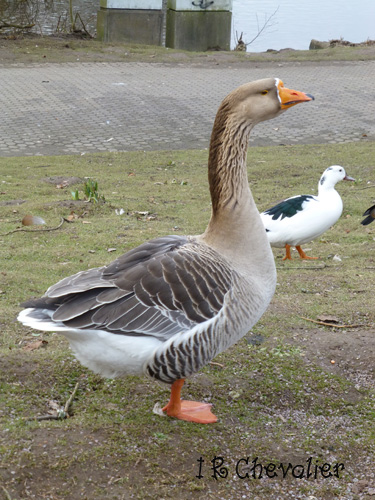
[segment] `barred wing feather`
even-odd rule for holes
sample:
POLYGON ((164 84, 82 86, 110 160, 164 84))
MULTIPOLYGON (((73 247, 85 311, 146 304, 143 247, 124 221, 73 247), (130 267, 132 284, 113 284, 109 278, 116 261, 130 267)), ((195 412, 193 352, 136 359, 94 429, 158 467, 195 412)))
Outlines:
POLYGON ((220 264, 223 259, 213 250, 205 246, 202 252, 202 246, 195 239, 177 236, 170 236, 152 240, 128 252, 107 266, 79 273, 63 280, 49 288, 45 296, 39 299, 25 303, 25 307, 42 307, 54 310, 52 317, 53 321, 62 323, 69 329, 88 329, 103 330, 111 333, 136 336, 149 334, 164 342, 177 333, 186 331, 218 314, 222 307, 225 295, 231 287, 232 276, 226 265, 220 264))

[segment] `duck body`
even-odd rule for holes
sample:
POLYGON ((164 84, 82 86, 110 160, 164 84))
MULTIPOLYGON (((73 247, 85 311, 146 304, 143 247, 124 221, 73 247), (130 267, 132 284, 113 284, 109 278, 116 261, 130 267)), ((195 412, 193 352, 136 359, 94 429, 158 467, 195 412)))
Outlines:
POLYGON ((207 404, 180 400, 180 393, 185 378, 193 374, 246 334, 266 310, 275 290, 276 278, 274 260, 262 222, 250 191, 247 177, 246 158, 250 131, 257 122, 275 117, 290 106, 314 99, 303 93, 286 89, 279 79, 269 78, 241 86, 226 97, 218 110, 211 138, 208 166, 208 173, 212 204, 212 214, 206 232, 196 236, 166 236, 149 241, 126 253, 106 266, 80 272, 64 279, 49 288, 43 297, 26 301, 18 317, 23 324, 36 329, 56 332, 66 337, 80 362, 95 372, 107 377, 147 374, 153 378, 172 385, 170 402, 162 409, 170 416, 185 420, 203 423, 211 423, 217 420, 207 404))
POLYGON ((373 205, 363 213, 363 216, 367 216, 361 222, 362 225, 367 225, 374 221, 375 219, 375 205, 373 205))
POLYGON ((321 177, 318 186, 318 195, 299 195, 288 198, 260 214, 266 231, 269 243, 274 247, 285 247, 287 254, 284 260, 290 258, 290 247, 295 246, 299 252, 301 258, 311 258, 306 255, 301 248, 302 245, 311 241, 322 234, 335 224, 342 214, 343 206, 342 200, 335 188, 336 183, 342 180, 355 180, 347 175, 343 167, 336 165, 327 168, 321 177))

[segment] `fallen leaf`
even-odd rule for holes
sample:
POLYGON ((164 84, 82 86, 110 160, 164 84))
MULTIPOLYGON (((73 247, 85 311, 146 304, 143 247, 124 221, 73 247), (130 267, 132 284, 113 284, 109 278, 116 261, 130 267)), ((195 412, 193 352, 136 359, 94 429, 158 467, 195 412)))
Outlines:
POLYGON ((70 215, 65 218, 66 221, 70 222, 77 218, 78 217, 75 213, 74 211, 71 211, 70 215))
POLYGON ((57 401, 53 400, 49 400, 48 402, 48 406, 54 411, 59 411, 61 408, 61 406, 57 401))
POLYGON ((44 347, 48 344, 48 342, 44 340, 36 340, 36 341, 26 344, 22 349, 26 351, 31 351, 44 347))
POLYGON ((57 190, 58 189, 62 189, 65 188, 69 186, 69 182, 66 180, 64 180, 64 181, 56 185, 57 190))
POLYGON ((113 252, 117 250, 116 248, 108 248, 107 251, 107 252, 111 253, 109 252, 113 252))
POLYGON ((163 411, 161 406, 159 402, 155 403, 153 410, 153 413, 162 417, 166 417, 167 416, 163 411))
POLYGON ((83 220, 82 223, 85 224, 91 224, 91 222, 89 221, 83 220))
POLYGON ((327 315, 322 315, 317 317, 318 320, 321 321, 329 323, 339 323, 339 321, 336 317, 327 315))

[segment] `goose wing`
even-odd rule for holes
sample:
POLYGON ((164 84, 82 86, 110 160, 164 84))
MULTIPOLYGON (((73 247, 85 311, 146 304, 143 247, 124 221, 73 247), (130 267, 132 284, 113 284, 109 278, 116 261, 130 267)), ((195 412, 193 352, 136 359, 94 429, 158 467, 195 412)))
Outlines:
POLYGON ((198 243, 195 239, 173 235, 152 240, 128 252, 107 266, 82 272, 64 279, 48 289, 44 297, 26 302, 25 307, 53 309, 52 320, 69 329, 89 329, 102 330, 116 334, 139 336, 150 335, 164 341, 179 332, 188 330, 198 324, 213 318, 222 310, 225 294, 231 289, 232 277, 228 267, 219 263, 223 259, 213 250, 198 243))

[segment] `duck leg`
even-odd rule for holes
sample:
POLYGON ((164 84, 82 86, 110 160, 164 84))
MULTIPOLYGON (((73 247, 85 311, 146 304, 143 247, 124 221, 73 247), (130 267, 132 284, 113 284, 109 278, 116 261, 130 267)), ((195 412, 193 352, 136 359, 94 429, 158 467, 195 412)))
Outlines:
POLYGON ((287 244, 285 244, 286 255, 285 256, 282 260, 288 260, 286 259, 290 260, 292 259, 291 254, 291 246, 287 244))
POLYGON ((166 406, 162 410, 166 412, 168 416, 187 421, 205 424, 217 422, 217 418, 211 411, 211 404, 192 401, 181 400, 181 390, 184 383, 184 379, 179 379, 172 383, 170 400, 166 406))
POLYGON ((317 257, 313 257, 307 256, 301 247, 297 245, 296 248, 299 254, 301 259, 305 259, 314 260, 318 259, 317 257))

